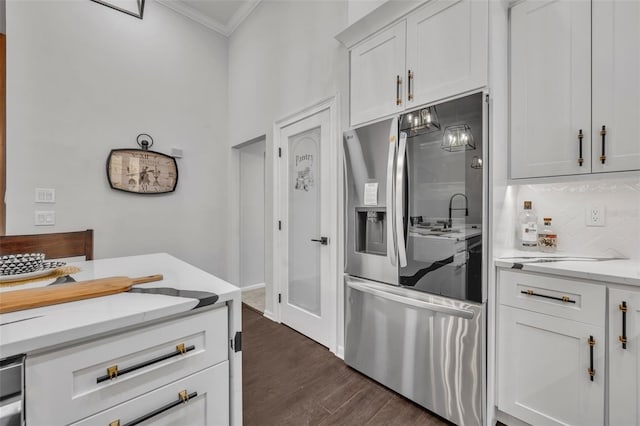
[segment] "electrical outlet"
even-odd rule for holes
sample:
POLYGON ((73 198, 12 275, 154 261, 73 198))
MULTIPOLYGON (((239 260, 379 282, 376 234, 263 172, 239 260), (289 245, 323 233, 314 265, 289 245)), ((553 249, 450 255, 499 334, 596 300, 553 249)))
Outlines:
POLYGON ((591 227, 601 227, 605 226, 605 216, 606 218, 605 209, 605 205, 594 205, 586 208, 585 219, 586 226, 591 227))
POLYGON ((55 211, 34 211, 34 226, 51 226, 55 225, 55 211))

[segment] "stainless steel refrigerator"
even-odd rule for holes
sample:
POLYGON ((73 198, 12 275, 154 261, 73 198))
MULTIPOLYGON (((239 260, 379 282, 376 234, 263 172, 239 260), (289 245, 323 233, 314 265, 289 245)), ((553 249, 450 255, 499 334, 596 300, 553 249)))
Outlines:
POLYGON ((345 268, 346 300, 345 327, 345 363, 439 415, 459 425, 479 425, 483 423, 485 377, 486 293, 487 260, 485 256, 487 220, 487 162, 486 145, 488 104, 486 94, 480 92, 440 104, 422 107, 405 114, 345 132, 344 141, 346 174, 345 189, 345 268))

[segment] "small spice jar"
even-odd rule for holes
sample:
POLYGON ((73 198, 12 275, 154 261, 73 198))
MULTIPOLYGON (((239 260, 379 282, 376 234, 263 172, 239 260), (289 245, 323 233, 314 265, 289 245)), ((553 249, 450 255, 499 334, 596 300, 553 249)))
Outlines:
POLYGON ((538 234, 538 240, 537 242, 539 250, 543 252, 555 252, 557 248, 557 235, 551 226, 552 218, 548 217, 544 217, 544 225, 542 230, 538 234))

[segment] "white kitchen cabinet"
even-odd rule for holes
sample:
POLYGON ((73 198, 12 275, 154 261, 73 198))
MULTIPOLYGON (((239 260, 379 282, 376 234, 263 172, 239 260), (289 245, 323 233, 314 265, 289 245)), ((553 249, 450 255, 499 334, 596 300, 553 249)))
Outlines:
POLYGON ((609 369, 609 426, 640 425, 640 393, 638 386, 640 379, 640 292, 615 289, 609 289, 609 357, 608 361, 609 369), (626 342, 623 347, 622 338, 626 338, 626 342), (626 312, 622 311, 626 308, 626 312))
POLYGON ((624 0, 597 1, 549 0, 525 0, 510 9, 510 96, 511 100, 510 133, 510 178, 525 178, 636 170, 640 169, 640 21, 640 2, 624 0))
POLYGON ((410 108, 481 88, 487 83, 488 42, 488 2, 467 0, 441 0, 428 3, 422 8, 407 17, 407 94, 406 107, 410 108))
POLYGON ((350 83, 351 115, 352 124, 361 123, 404 110, 404 90, 406 23, 401 21, 355 47, 351 50, 351 79, 350 83))
POLYGON ((498 408, 503 412, 531 424, 560 425, 600 425, 604 423, 605 393, 605 314, 606 286, 550 277, 544 275, 518 272, 507 270, 499 273, 498 343, 497 356, 498 408))
MULTIPOLYGON (((149 392, 215 365, 225 364, 224 380, 211 383, 207 389, 224 388, 224 400, 220 402, 225 409, 225 416, 229 417, 228 328, 228 309, 225 304, 212 309, 206 309, 192 314, 98 339, 27 357, 25 378, 26 400, 26 417, 28 424, 38 425, 51 424, 67 424, 92 415, 114 406, 125 403, 149 392)), ((144 406, 153 405, 154 400, 144 406)))
POLYGON ((354 126, 386 116, 482 88, 487 85, 488 39, 488 0, 432 0, 389 27, 356 44, 350 51, 350 124, 354 126))
POLYGON ((591 2, 570 0, 546 1, 531 0, 520 3, 511 8, 511 45, 510 49, 511 79, 510 177, 523 178, 590 173, 591 169, 591 32, 591 2), (583 136, 581 143, 579 138, 580 130, 583 136), (582 144, 582 157, 580 153, 580 144, 582 144))
POLYGON ((604 421, 604 351, 605 347, 604 328, 516 308, 500 306, 499 389, 498 407, 503 411, 531 424, 562 425, 602 425, 604 421), (594 348, 593 382, 588 371, 590 367, 590 350, 594 348), (592 336, 596 345, 591 347, 587 341, 592 336))
POLYGON ((120 426, 143 421, 145 425, 163 426, 174 425, 205 426, 229 425, 228 403, 229 399, 228 375, 228 362, 225 362, 180 380, 73 424, 72 426, 107 425, 120 426))
POLYGON ((592 135, 593 145, 592 166, 593 172, 608 172, 640 169, 640 2, 625 0, 593 1, 593 112, 592 135), (603 125, 606 131, 603 154, 601 129, 603 125))

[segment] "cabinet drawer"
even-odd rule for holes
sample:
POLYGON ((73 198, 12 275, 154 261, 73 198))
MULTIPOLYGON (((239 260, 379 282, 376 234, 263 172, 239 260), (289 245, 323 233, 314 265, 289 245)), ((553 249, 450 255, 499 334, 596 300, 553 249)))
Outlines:
POLYGON ((227 306, 222 307, 141 328, 60 350, 26 358, 26 401, 40 401, 36 404, 26 404, 26 418, 29 424, 67 424, 124 402, 152 390, 226 360, 228 356, 227 341, 228 331, 227 306), (109 379, 108 368, 117 366, 118 374, 109 379), (176 348, 183 343, 185 349, 184 353, 176 348))
POLYGON ((228 362, 224 362, 215 366, 175 382, 76 423, 71 426, 105 425, 124 426, 133 424, 156 425, 178 425, 201 426, 228 425, 229 421, 229 407, 228 362), (189 395, 188 399, 183 401, 184 395, 189 395))
POLYGON ((591 284, 573 280, 553 277, 540 274, 526 273, 507 270, 501 270, 499 277, 499 304, 508 305, 572 320, 604 326, 606 301, 606 289, 605 285, 591 284))

